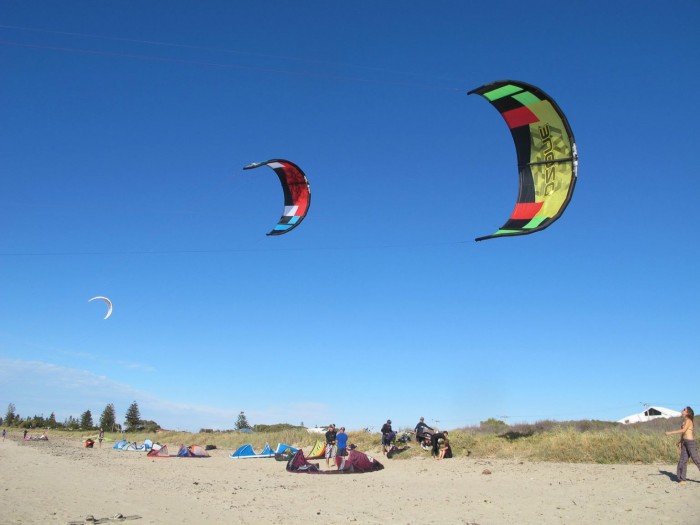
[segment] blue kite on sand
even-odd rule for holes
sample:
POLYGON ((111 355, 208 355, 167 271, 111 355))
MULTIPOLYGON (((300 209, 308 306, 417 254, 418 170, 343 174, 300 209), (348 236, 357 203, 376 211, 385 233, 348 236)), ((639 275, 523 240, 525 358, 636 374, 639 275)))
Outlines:
POLYGON ((275 452, 270 447, 269 443, 266 443, 264 449, 260 453, 256 453, 254 449, 252 444, 248 443, 240 447, 233 453, 228 455, 230 458, 235 459, 260 458, 269 458, 275 456, 275 452))

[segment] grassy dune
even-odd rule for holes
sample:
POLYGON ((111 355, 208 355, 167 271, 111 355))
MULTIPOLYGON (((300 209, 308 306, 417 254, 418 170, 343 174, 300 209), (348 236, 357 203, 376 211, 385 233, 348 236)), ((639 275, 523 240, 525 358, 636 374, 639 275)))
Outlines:
POLYGON ((470 455, 476 457, 487 457, 559 462, 590 463, 672 463, 677 461, 678 453, 675 443, 678 441, 662 434, 656 434, 612 428, 607 430, 579 431, 572 427, 561 427, 511 439, 500 435, 461 430, 450 433, 453 452, 456 456, 470 455))
MULTIPOLYGON (((503 424, 497 428, 481 427, 466 427, 448 431, 455 457, 492 458, 556 462, 618 464, 631 463, 674 463, 678 460, 677 437, 665 436, 664 431, 678 428, 680 421, 673 419, 624 426, 614 423, 593 421, 560 422, 544 421, 529 425, 508 426, 503 424)), ((104 446, 120 439, 141 442, 146 438, 172 447, 184 444, 214 445, 217 449, 232 452, 243 444, 251 443, 257 451, 262 449, 267 441, 274 449, 279 442, 309 450, 317 439, 323 439, 322 435, 309 433, 300 427, 286 430, 247 434, 232 432, 187 433, 183 432, 133 433, 125 434, 107 433, 108 442, 104 446)), ((359 449, 377 457, 381 457, 380 434, 361 431, 349 431, 349 443, 354 443, 359 449)), ((420 456, 428 457, 429 453, 423 450, 412 439, 409 449, 393 457, 397 460, 420 456)), ((59 432, 80 439, 97 435, 77 432, 59 432)))

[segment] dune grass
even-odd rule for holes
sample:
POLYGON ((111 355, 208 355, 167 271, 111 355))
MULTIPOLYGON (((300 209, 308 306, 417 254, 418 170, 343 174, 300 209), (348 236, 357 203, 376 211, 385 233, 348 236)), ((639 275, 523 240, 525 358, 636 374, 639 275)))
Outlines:
MULTIPOLYGON (((674 463, 678 460, 677 437, 665 436, 664 431, 678 428, 679 420, 674 419, 627 425, 597 421, 584 421, 564 422, 544 421, 532 424, 510 426, 503 424, 496 428, 484 427, 465 427, 448 431, 454 457, 490 458, 556 462, 619 464, 641 463, 645 464, 674 463)), ((325 439, 322 434, 310 434, 301 427, 281 430, 248 434, 236 432, 213 432, 193 433, 169 431, 154 433, 141 432, 124 434, 106 433, 107 445, 120 439, 141 442, 146 438, 171 446, 197 444, 202 446, 211 445, 231 453, 243 444, 251 443, 256 450, 262 450, 266 442, 274 449, 280 442, 308 451, 318 439, 325 439)), ((359 449, 381 459, 381 434, 362 431, 349 431, 349 443, 355 444, 359 449)), ((408 449, 394 456, 395 460, 431 455, 412 440, 408 449)), ((62 431, 52 432, 84 439, 89 435, 96 439, 96 434, 62 431)))
POLYGON ((613 463, 671 463, 676 461, 678 455, 674 440, 664 435, 656 435, 639 432, 623 431, 616 429, 583 432, 570 428, 557 428, 514 439, 510 439, 502 435, 483 434, 467 431, 456 431, 450 433, 453 452, 456 456, 469 455, 476 457, 487 457, 558 462, 615 464, 613 463))
POLYGON ((613 464, 636 463, 675 463, 678 457, 677 438, 666 436, 663 431, 678 428, 678 421, 659 420, 652 422, 626 426, 613 423, 589 421, 559 423, 550 421, 507 428, 500 432, 491 432, 478 428, 465 428, 450 432, 450 440, 455 456, 472 455, 476 457, 486 457, 520 459, 540 461, 613 464))

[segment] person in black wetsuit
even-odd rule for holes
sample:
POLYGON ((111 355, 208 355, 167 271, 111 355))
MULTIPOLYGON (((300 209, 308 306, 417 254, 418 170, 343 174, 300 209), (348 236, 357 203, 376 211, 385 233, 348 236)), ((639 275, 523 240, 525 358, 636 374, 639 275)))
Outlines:
POLYGON ((419 443, 423 443, 426 437, 426 431, 429 431, 428 435, 432 434, 435 430, 424 422, 424 417, 420 417, 420 421, 415 427, 414 431, 416 436, 416 441, 419 443))
POLYGON ((336 442, 337 432, 334 424, 331 424, 328 431, 325 434, 326 441, 325 452, 325 456, 327 468, 330 468, 330 460, 336 458, 337 446, 336 442))
POLYGON ((431 455, 437 457, 439 454, 439 446, 438 441, 445 438, 445 433, 441 432, 437 432, 432 434, 431 439, 431 444, 432 448, 431 451, 431 455))
POLYGON ((392 431, 391 422, 390 418, 381 428, 382 440, 382 452, 386 455, 389 451, 391 447, 391 443, 396 434, 392 431))

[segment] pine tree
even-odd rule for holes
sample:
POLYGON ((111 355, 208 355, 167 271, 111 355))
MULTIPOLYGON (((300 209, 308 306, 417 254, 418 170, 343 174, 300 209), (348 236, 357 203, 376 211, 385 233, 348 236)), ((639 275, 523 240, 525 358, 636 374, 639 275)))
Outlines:
POLYGON ((47 422, 48 426, 52 428, 55 428, 57 423, 56 421, 55 414, 54 412, 51 412, 47 422))
POLYGON ((250 428, 246 417, 243 411, 241 411, 238 416, 237 420, 235 424, 235 430, 239 430, 247 428, 250 428))
POLYGON ((10 426, 14 424, 16 419, 18 419, 15 413, 15 406, 13 403, 9 403, 7 409, 6 415, 4 419, 4 424, 8 426, 10 426))
POLYGON ((132 431, 136 431, 140 425, 140 415, 138 405, 135 400, 129 407, 126 413, 125 420, 125 426, 127 432, 132 431))
POLYGON ((83 429, 93 429, 94 425, 92 415, 90 410, 88 409, 81 415, 80 422, 80 427, 83 429))
POLYGON ((106 431, 114 431, 116 424, 116 415, 114 405, 110 402, 105 408, 100 417, 99 426, 106 431))

